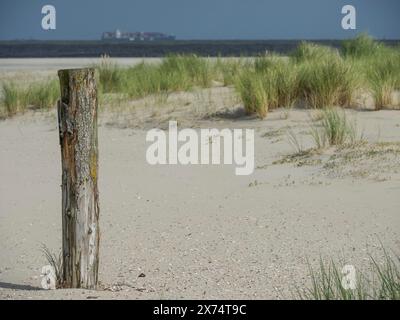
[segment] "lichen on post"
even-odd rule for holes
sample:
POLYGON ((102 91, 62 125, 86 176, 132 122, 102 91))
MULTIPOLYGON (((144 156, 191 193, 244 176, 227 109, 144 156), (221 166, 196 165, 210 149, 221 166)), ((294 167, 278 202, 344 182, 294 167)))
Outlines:
POLYGON ((98 150, 97 117, 98 108, 97 93, 94 68, 82 69, 58 70, 60 82, 61 98, 58 103, 59 136, 61 149, 62 171, 62 250, 63 260, 62 285, 66 288, 80 288, 95 289, 98 281, 99 249, 100 232, 99 227, 98 170, 98 150))

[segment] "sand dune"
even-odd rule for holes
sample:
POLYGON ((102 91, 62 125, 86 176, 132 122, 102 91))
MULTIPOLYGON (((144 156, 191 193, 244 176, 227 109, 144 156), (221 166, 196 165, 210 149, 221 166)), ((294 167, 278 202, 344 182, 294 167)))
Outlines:
POLYGON ((61 174, 57 124, 54 112, 33 112, 0 121, 0 299, 92 299, 96 298, 165 299, 197 298, 216 299, 266 298, 279 299, 292 298, 294 287, 310 283, 306 259, 317 266, 319 257, 344 257, 344 261, 360 270, 365 268, 368 253, 380 254, 379 241, 387 248, 399 250, 400 204, 400 118, 396 110, 369 112, 347 110, 348 117, 357 119, 357 126, 367 143, 347 148, 329 148, 320 152, 291 157, 296 152, 288 140, 288 130, 294 131, 305 150, 313 146, 309 130, 313 111, 300 109, 272 111, 264 121, 234 115, 239 106, 229 99, 230 91, 226 88, 213 88, 210 94, 214 99, 210 110, 203 110, 210 104, 198 104, 191 94, 171 98, 181 99, 182 108, 152 106, 146 115, 140 111, 144 104, 132 110, 127 107, 102 113, 99 126, 101 234, 100 291, 62 290, 48 291, 40 290, 40 269, 46 262, 40 250, 42 243, 57 253, 61 244, 61 174), (164 127, 170 118, 178 119, 181 125, 189 127, 255 128, 256 169, 251 176, 236 176, 231 165, 178 166, 150 166, 146 161, 146 130, 153 127, 164 127), (235 106, 221 114, 212 106, 225 104, 235 106))

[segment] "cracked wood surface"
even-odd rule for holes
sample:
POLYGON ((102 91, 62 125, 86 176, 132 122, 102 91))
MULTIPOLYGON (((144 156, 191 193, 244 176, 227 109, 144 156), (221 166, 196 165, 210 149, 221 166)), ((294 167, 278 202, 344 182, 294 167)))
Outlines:
POLYGON ((60 70, 58 74, 60 79, 61 99, 58 103, 58 117, 62 164, 62 241, 63 261, 62 286, 68 288, 82 288, 95 289, 97 285, 99 257, 99 227, 98 176, 98 149, 97 126, 97 113, 98 105, 94 69, 71 69, 69 70, 60 70))

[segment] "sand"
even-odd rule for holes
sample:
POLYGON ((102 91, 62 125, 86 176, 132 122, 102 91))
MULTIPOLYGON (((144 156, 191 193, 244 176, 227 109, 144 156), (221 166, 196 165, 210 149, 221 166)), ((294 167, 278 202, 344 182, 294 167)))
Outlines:
POLYGON ((347 110, 348 117, 357 120, 358 130, 368 142, 349 148, 329 148, 318 153, 294 157, 295 149, 289 142, 288 131, 293 130, 305 150, 313 145, 309 130, 314 112, 309 110, 275 110, 263 121, 242 115, 230 88, 217 88, 170 96, 164 108, 152 100, 135 102, 134 106, 114 107, 100 116, 99 136, 100 166, 99 183, 101 216, 100 289, 95 291, 81 290, 62 290, 46 291, 40 289, 40 269, 47 262, 40 250, 43 243, 54 252, 59 252, 61 243, 61 174, 57 124, 54 110, 49 112, 32 112, 0 122, 0 299, 293 299, 296 286, 303 287, 310 284, 307 260, 315 267, 320 257, 343 259, 343 263, 353 264, 358 271, 368 267, 368 253, 380 255, 380 241, 385 247, 399 251, 400 210, 400 119, 398 110, 385 110, 373 112, 347 110), (176 118, 183 127, 255 128, 256 169, 251 176, 236 176, 231 165, 151 166, 145 160, 147 129, 154 127, 165 128, 168 119, 176 118))
MULTIPOLYGON (((0 58, 0 67, 2 71, 15 71, 19 70, 28 71, 33 71, 44 70, 50 71, 67 68, 75 68, 86 67, 91 65, 100 63, 102 58, 6 58, 0 58)), ((140 63, 145 59, 146 63, 160 61, 160 58, 112 58, 116 63, 121 66, 128 66, 140 63)))

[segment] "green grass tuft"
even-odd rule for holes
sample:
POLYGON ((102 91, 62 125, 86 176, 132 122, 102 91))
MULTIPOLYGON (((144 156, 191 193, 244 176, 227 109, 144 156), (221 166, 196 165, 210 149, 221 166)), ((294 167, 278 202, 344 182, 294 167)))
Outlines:
POLYGON ((294 64, 279 57, 273 56, 266 56, 255 59, 254 64, 249 66, 249 70, 240 74, 236 82, 236 88, 239 93, 245 108, 248 113, 256 113, 263 119, 269 110, 280 107, 291 107, 296 99, 297 77, 297 69, 294 64))
POLYGON ((370 57, 379 54, 384 47, 384 46, 376 41, 371 37, 367 34, 364 33, 357 36, 353 39, 345 40, 342 43, 342 48, 341 50, 344 56, 348 57, 357 58, 361 58, 370 57))
POLYGON ((35 83, 31 85, 28 89, 26 93, 26 103, 27 105, 37 109, 42 109, 49 108, 53 107, 60 96, 60 92, 59 85, 57 80, 46 81, 48 82, 39 83, 35 83))
POLYGON ((336 58, 340 55, 337 50, 330 47, 320 45, 308 42, 303 41, 299 45, 291 54, 290 56, 296 63, 300 63, 310 61, 312 62, 335 58, 336 58))
POLYGON ((4 112, 6 116, 11 116, 15 114, 20 111, 21 111, 21 90, 19 90, 16 84, 12 82, 8 82, 10 83, 3 83, 2 86, 2 99, 1 103, 4 109, 3 113, 4 112))
POLYGON ((368 275, 356 269, 356 281, 354 289, 343 287, 342 280, 344 276, 340 265, 333 260, 326 262, 321 257, 318 270, 313 269, 309 263, 309 272, 311 280, 311 284, 309 288, 301 289, 297 288, 297 297, 301 299, 310 300, 364 300, 368 299, 377 300, 400 300, 400 256, 394 254, 390 255, 387 251, 383 249, 384 253, 383 262, 380 263, 370 254, 370 269, 368 275))
POLYGON ((388 50, 376 56, 372 59, 369 59, 366 65, 366 73, 375 101, 375 108, 378 110, 383 108, 393 106, 392 93, 400 88, 400 52, 388 50))
POLYGON ((321 111, 321 119, 318 124, 313 124, 311 128, 311 134, 314 140, 317 149, 323 148, 327 146, 337 145, 341 145, 347 143, 354 143, 356 140, 356 127, 355 123, 352 123, 347 120, 346 115, 344 111, 340 111, 336 108, 328 108, 321 111))
POLYGON ((124 73, 122 69, 118 67, 116 63, 111 60, 109 56, 103 55, 100 64, 94 67, 97 67, 99 77, 98 77, 100 84, 100 88, 101 92, 105 93, 116 92, 121 90, 124 82, 124 73))
POLYGON ((55 271, 56 283, 56 288, 62 288, 63 278, 63 263, 61 250, 58 255, 55 254, 51 252, 49 248, 44 245, 42 245, 42 249, 41 250, 48 264, 53 267, 55 271))
POLYGON ((3 82, 1 86, 1 99, 0 104, 2 107, 1 116, 11 116, 25 111, 29 108, 37 109, 50 108, 54 106, 60 95, 58 82, 55 80, 50 80, 48 81, 34 83, 24 87, 13 82, 3 82))
POLYGON ((339 57, 332 59, 325 59, 314 61, 309 61, 300 65, 299 70, 298 94, 300 98, 304 99, 309 106, 315 108, 322 108, 332 106, 350 106, 352 103, 353 96, 359 84, 357 74, 350 62, 339 57))
POLYGON ((265 118, 268 112, 268 102, 269 98, 265 90, 262 76, 255 72, 246 72, 237 80, 236 87, 243 102, 245 110, 248 114, 255 113, 261 118, 265 118))

